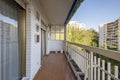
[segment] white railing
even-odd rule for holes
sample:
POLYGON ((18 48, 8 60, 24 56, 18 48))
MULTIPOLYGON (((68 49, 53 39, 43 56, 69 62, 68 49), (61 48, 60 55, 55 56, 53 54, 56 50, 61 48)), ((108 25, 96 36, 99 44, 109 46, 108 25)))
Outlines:
POLYGON ((67 42, 66 40, 65 45, 65 49, 67 53, 68 51, 70 58, 69 56, 69 60, 71 57, 76 63, 82 71, 83 72, 85 76, 84 80, 120 80, 119 77, 118 73, 119 75, 120 73, 118 68, 120 67, 120 66, 114 65, 110 65, 113 63, 109 62, 108 62, 99 57, 96 56, 96 54, 99 55, 101 55, 111 59, 116 60, 120 65, 120 53, 118 52, 107 50, 102 49, 100 48, 88 46, 84 45, 71 42, 67 42), (81 48, 83 49, 85 50, 81 50, 81 48))

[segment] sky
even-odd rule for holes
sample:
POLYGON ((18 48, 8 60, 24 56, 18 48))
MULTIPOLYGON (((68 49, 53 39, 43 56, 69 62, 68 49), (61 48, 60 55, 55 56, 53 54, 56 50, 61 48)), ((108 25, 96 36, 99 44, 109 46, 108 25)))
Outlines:
POLYGON ((84 23, 86 26, 86 28, 92 28, 96 30, 97 32, 99 28, 98 27, 99 25, 107 22, 114 21, 118 18, 120 17, 120 0, 84 0, 74 15, 71 20, 72 21, 76 21, 80 23, 84 23))

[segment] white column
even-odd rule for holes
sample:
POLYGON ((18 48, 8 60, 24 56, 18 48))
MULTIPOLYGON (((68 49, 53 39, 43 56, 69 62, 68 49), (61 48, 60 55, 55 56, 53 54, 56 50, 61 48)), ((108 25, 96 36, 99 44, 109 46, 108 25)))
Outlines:
POLYGON ((64 39, 66 42, 66 26, 64 26, 64 39))
POLYGON ((29 77, 30 77, 31 70, 31 66, 30 68, 31 64, 31 26, 32 28, 31 23, 32 20, 31 19, 31 14, 32 8, 31 10, 32 6, 30 1, 29 4, 27 4, 26 8, 27 6, 26 11, 26 39, 27 37, 26 42, 26 76, 29 77))
POLYGON ((64 51, 68 51, 66 50, 67 46, 66 48, 67 44, 66 46, 67 43, 65 42, 66 40, 66 26, 64 26, 64 51))

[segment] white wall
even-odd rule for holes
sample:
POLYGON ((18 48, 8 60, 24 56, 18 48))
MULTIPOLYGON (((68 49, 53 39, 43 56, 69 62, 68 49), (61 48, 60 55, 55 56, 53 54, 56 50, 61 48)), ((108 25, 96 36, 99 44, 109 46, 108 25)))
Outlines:
MULTIPOLYGON (((1 47, 0 50, 0 80, 2 79, 2 78, 1 74, 2 76, 1 68, 2 66, 1 63, 2 65, 1 60, 1 55, 2 57, 1 52, 1 47)), ((1 19, 0 22, 0 37, 2 33, 1 32, 1 19)), ((0 48, 1 46, 1 38, 0 40, 0 48)))
POLYGON ((48 55, 50 51, 63 51, 64 46, 63 48, 64 45, 63 42, 65 41, 62 40, 48 40, 48 48, 47 53, 48 55))
POLYGON ((107 25, 106 24, 102 24, 101 26, 100 24, 99 31, 99 47, 103 46, 104 43, 106 43, 107 29, 107 25))
MULTIPOLYGON (((34 6, 36 5, 32 4, 32 22, 31 20, 32 26, 32 30, 31 28, 32 33, 31 38, 32 38, 31 43, 31 48, 32 46, 31 51, 31 72, 30 76, 31 74, 31 79, 32 79, 39 69, 41 65, 41 46, 40 42, 37 43, 36 40, 36 35, 42 35, 40 34, 41 32, 40 28, 41 22, 41 20, 37 21, 39 20, 36 20, 36 13, 39 9, 34 6), (36 29, 36 25, 39 25, 39 30, 37 33, 36 29)), ((39 36, 39 42, 40 40, 41 42, 40 38, 39 36)))
POLYGON ((49 35, 50 30, 49 32, 48 22, 49 24, 48 20, 44 14, 44 13, 39 2, 36 2, 39 0, 32 1, 30 0, 29 3, 28 5, 27 3, 26 14, 27 14, 26 17, 27 21, 26 19, 26 77, 27 77, 31 80, 32 80, 39 69, 40 69, 41 65, 41 28, 42 28, 41 24, 41 20, 44 21, 44 22, 46 25, 47 26, 46 31, 46 37, 47 41, 46 42, 46 47, 47 53, 48 55, 50 51, 59 51, 63 50, 63 41, 61 40, 49 40, 50 36, 49 35), (38 43, 35 42, 35 37, 36 35, 40 35, 40 42, 38 43), (40 15, 40 20, 38 20, 40 21, 36 20, 36 12, 38 11, 40 15), (36 24, 40 26, 39 30, 40 29, 38 33, 36 30, 36 24))
MULTIPOLYGON (((39 7, 36 5, 35 1, 29 1, 29 4, 27 4, 27 9, 26 14, 27 12, 26 19, 27 19, 26 22, 26 39, 27 37, 26 42, 26 77, 27 77, 31 80, 33 79, 36 73, 37 73, 41 66, 41 14, 39 7), (37 10, 39 12, 40 16, 39 15, 40 19, 39 22, 36 18, 36 14, 37 10), (39 40, 40 42, 37 43, 36 40, 36 35, 40 35, 39 40), (36 25, 39 25, 40 27, 39 26, 39 30, 37 33, 36 29, 36 25)), ((45 18, 44 21, 46 20, 45 18)), ((46 22, 47 24, 47 21, 46 22)))

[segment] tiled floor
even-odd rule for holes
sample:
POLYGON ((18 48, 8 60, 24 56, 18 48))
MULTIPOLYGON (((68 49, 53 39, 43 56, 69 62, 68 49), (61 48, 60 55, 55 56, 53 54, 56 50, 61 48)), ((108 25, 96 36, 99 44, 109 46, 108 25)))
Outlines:
POLYGON ((77 80, 72 71, 64 55, 60 53, 50 53, 50 55, 49 56, 45 56, 42 61, 42 66, 40 70, 38 72, 34 78, 34 80, 77 80))

